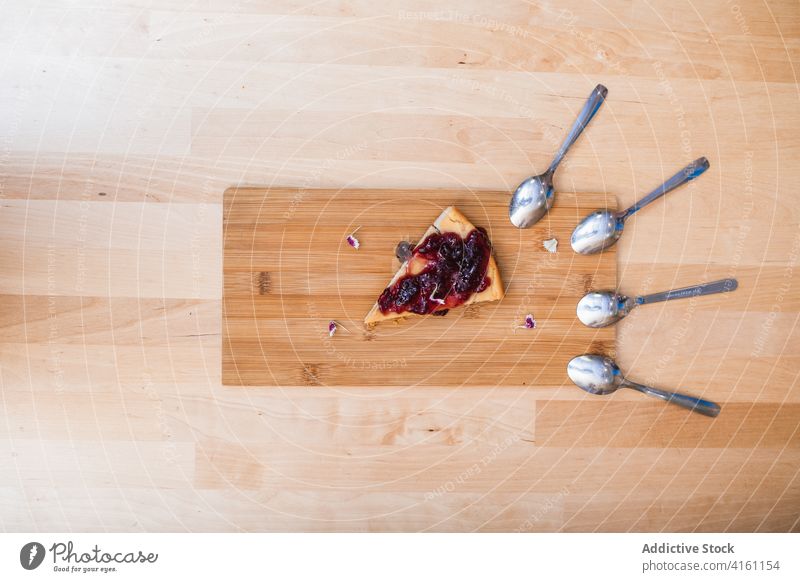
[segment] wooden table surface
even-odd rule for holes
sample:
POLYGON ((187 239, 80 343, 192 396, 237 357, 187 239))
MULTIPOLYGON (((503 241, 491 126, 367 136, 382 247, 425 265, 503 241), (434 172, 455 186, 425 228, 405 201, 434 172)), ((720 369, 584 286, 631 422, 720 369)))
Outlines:
POLYGON ((800 531, 800 291, 800 116, 797 68, 800 61, 800 11, 796 0, 684 0, 368 2, 363 0, 240 2, 51 1, 6 3, 0 29, 0 306, 0 528, 7 531, 270 531, 275 530, 800 531), (625 206, 696 156, 707 155, 712 167, 699 181, 635 216, 619 246, 619 287, 631 295, 735 275, 741 286, 733 295, 640 308, 618 328, 618 362, 635 379, 698 393, 723 404, 722 416, 712 421, 633 393, 593 398, 572 387, 462 389, 222 388, 220 378, 222 192, 231 185, 316 187, 513 189, 522 178, 546 165, 593 86, 602 81, 610 98, 555 178, 560 191, 608 193, 625 206))

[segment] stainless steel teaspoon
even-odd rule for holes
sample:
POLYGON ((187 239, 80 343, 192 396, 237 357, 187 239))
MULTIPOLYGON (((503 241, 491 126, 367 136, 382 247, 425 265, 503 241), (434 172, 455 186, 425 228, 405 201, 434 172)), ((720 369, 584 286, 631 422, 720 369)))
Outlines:
POLYGON ((738 286, 737 279, 724 279, 718 281, 632 298, 612 291, 588 292, 579 302, 576 310, 578 319, 585 325, 592 328, 599 328, 611 325, 628 315, 636 306, 641 305, 690 297, 694 297, 734 291, 738 286))
POLYGON ((707 416, 716 417, 720 411, 720 405, 709 401, 683 394, 665 391, 633 382, 625 378, 614 361, 609 358, 598 355, 591 355, 587 354, 573 358, 567 366, 567 371, 570 378, 577 386, 592 394, 603 395, 611 394, 621 387, 631 388, 646 394, 686 408, 707 416))
POLYGON ((581 254, 591 254, 596 253, 615 244, 621 235, 623 230, 625 221, 636 212, 667 193, 696 178, 706 171, 709 167, 709 161, 703 157, 696 160, 678 172, 657 188, 623 212, 613 212, 606 210, 598 210, 585 217, 574 230, 571 239, 571 245, 574 251, 581 254))
POLYGON ((558 166, 569 149, 581 134, 589 122, 594 116, 604 101, 608 91, 603 85, 597 85, 591 94, 565 140, 547 171, 537 176, 532 176, 524 180, 517 188, 512 196, 509 206, 509 216, 513 225, 519 228, 529 228, 541 219, 553 205, 554 199, 553 176, 558 166))

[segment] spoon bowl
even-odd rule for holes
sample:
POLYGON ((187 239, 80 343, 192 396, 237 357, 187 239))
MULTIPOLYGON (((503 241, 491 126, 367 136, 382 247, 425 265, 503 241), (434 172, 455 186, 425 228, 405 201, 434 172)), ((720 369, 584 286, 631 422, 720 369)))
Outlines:
POLYGON ((614 324, 628 314, 635 304, 629 297, 611 291, 589 292, 579 301, 576 310, 577 318, 585 325, 592 328, 601 328, 614 324))
POLYGON ((615 392, 620 386, 622 379, 620 371, 614 362, 608 358, 594 355, 584 355, 573 358, 568 364, 567 371, 570 378, 578 387, 592 394, 605 395, 615 392))
POLYGON ((593 254, 601 251, 615 244, 621 235, 624 227, 624 221, 618 217, 617 213, 606 210, 597 210, 586 216, 575 229, 571 238, 571 245, 574 251, 581 254, 593 254))
POLYGON ((591 394, 600 395, 608 395, 623 387, 630 388, 710 417, 716 417, 721 410, 718 404, 681 393, 670 392, 636 383, 624 377, 616 363, 608 357, 591 354, 574 357, 568 364, 567 373, 571 380, 580 388, 591 394))
POLYGON ((552 206, 554 201, 553 173, 548 171, 542 174, 525 179, 516 189, 509 205, 509 217, 513 225, 519 228, 528 228, 540 220, 549 210, 552 206))

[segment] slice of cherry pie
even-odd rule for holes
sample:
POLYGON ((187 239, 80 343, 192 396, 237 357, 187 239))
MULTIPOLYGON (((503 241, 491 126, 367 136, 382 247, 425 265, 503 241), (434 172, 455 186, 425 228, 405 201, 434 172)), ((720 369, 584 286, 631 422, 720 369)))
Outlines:
POLYGON ((485 229, 475 226, 453 206, 443 211, 412 251, 409 259, 403 263, 366 317, 364 323, 371 324, 386 320, 418 315, 443 315, 449 309, 468 304, 498 300, 503 297, 504 291, 498 268, 492 254, 492 246, 485 229))

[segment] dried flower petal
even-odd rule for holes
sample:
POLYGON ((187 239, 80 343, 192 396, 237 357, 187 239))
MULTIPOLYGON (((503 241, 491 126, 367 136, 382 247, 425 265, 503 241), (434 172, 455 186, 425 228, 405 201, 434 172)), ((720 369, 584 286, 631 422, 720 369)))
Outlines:
POLYGON ((357 231, 362 227, 359 226, 350 234, 346 238, 349 245, 357 250, 360 248, 360 243, 358 239, 354 236, 357 231))
POLYGON ((518 329, 534 329, 538 326, 532 314, 526 314, 524 325, 518 325, 514 326, 514 333, 518 329))
POLYGON ((544 248, 551 253, 555 253, 557 250, 558 243, 557 239, 553 238, 548 240, 544 240, 543 243, 544 248))
POLYGON ((407 241, 402 241, 398 243, 395 252, 395 254, 399 261, 404 262, 408 261, 412 257, 413 253, 414 245, 407 241))
POLYGON ((328 329, 329 337, 333 337, 337 332, 339 328, 344 330, 349 333, 349 330, 343 325, 333 320, 329 321, 328 329))

